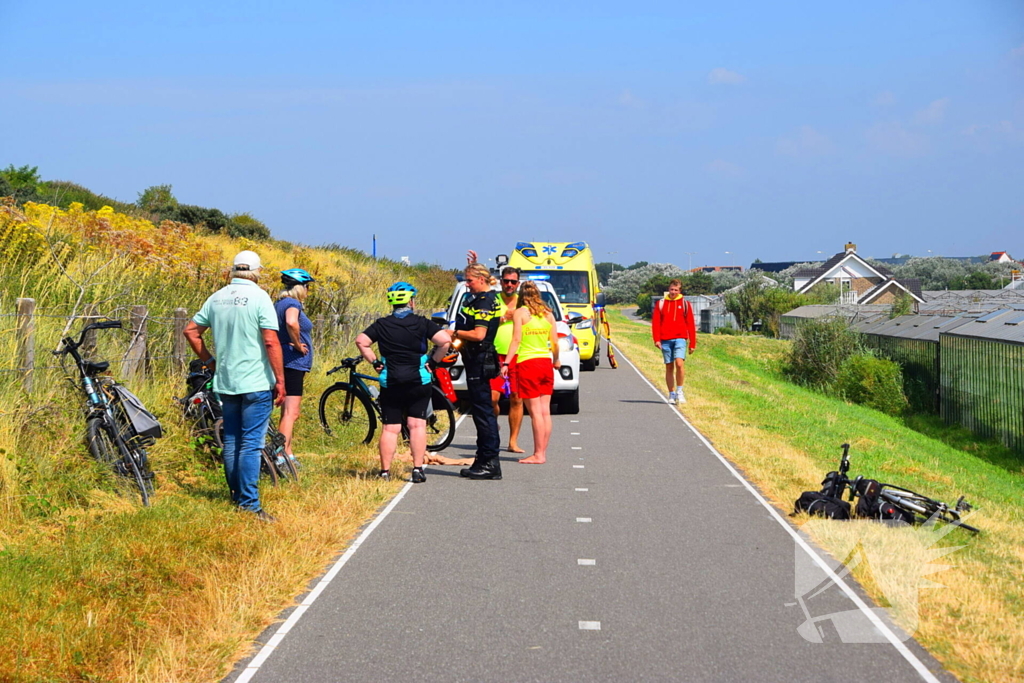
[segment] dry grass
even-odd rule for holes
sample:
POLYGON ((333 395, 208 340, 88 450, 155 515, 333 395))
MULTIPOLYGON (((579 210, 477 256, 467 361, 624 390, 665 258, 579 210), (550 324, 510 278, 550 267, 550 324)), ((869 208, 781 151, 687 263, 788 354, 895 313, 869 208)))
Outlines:
MULTIPOLYGON (((686 417, 784 513, 792 511, 792 502, 803 491, 817 488, 825 472, 836 467, 842 441, 852 443, 853 472, 895 482, 950 501, 962 493, 980 508, 970 522, 984 529, 976 538, 957 530, 942 539, 922 536, 922 529, 899 530, 868 522, 847 524, 795 518, 823 548, 841 559, 856 540, 862 543, 873 561, 853 571, 866 590, 951 671, 965 681, 1011 682, 1024 680, 1024 524, 1024 506, 1021 501, 1024 479, 1019 469, 1007 470, 906 428, 899 420, 786 384, 777 371, 787 343, 763 338, 701 335, 698 348, 687 364, 687 404, 681 408, 686 417), (946 564, 951 568, 927 575, 931 588, 917 583, 924 573, 946 564), (934 548, 952 549, 948 554, 936 560, 934 548)), ((658 388, 665 372, 659 354, 650 342, 649 327, 614 314, 614 341, 658 388)))

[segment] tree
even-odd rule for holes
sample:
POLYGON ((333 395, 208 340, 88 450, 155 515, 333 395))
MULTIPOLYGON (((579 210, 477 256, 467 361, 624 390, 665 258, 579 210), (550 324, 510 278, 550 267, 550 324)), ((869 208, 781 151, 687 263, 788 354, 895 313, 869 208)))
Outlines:
POLYGON ((628 270, 636 270, 644 267, 650 264, 646 261, 639 261, 627 267, 628 270))
POLYGON ((744 281, 743 275, 735 271, 717 271, 709 274, 713 284, 713 293, 721 293, 741 285, 744 281))
POLYGON ((715 281, 710 274, 699 271, 685 276, 681 278, 684 294, 689 295, 713 294, 715 286, 715 281))
POLYGON ((243 237, 260 240, 268 239, 271 234, 269 228, 263 223, 248 213, 232 214, 227 228, 228 234, 233 237, 243 237))
POLYGON ((909 314, 913 312, 913 306, 914 300, 908 293, 901 291, 895 298, 891 307, 889 315, 890 319, 909 314))
POLYGON ((136 205, 140 209, 148 213, 157 215, 161 218, 170 218, 178 206, 178 201, 172 193, 172 186, 168 184, 152 186, 139 193, 136 205))
POLYGON ((604 262, 595 264, 595 270, 597 271, 599 282, 603 285, 607 282, 611 273, 620 270, 625 270, 625 267, 619 264, 610 262, 604 262))
POLYGON ((982 270, 976 270, 968 275, 964 281, 964 289, 994 289, 993 277, 988 273, 982 270))
POLYGON ((655 263, 642 266, 638 268, 612 272, 604 289, 608 303, 634 303, 643 285, 656 275, 665 275, 670 278, 681 278, 684 274, 682 270, 673 264, 661 263, 655 263))
POLYGON ((16 204, 22 204, 28 201, 39 201, 39 195, 38 191, 41 180, 38 174, 38 167, 32 167, 25 165, 16 168, 12 163, 6 169, 0 170, 0 179, 7 188, 0 187, 3 196, 13 196, 16 204))

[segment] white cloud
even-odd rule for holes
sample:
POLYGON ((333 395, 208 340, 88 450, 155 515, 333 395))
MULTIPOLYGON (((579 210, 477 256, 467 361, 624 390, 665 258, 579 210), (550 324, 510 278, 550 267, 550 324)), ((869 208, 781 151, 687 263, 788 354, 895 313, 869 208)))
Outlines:
POLYGON ((896 103, 896 97, 894 93, 890 91, 884 91, 877 94, 872 102, 877 106, 890 106, 896 103))
POLYGON ((721 159, 717 159, 706 165, 706 170, 710 173, 719 177, 732 178, 737 178, 741 177, 745 174, 745 170, 739 165, 721 159))
POLYGON ((963 131, 964 135, 984 143, 984 142, 997 140, 1015 142, 1024 142, 1024 130, 1018 129, 1010 120, 1003 120, 993 124, 973 124, 969 126, 963 131))
POLYGON ((708 82, 711 84, 741 84, 746 81, 746 77, 736 72, 720 67, 711 70, 708 75, 708 82))
POLYGON ((621 105, 628 108, 643 108, 646 106, 646 102, 634 96, 630 89, 626 89, 619 95, 618 102, 621 105))
POLYGON ((909 157, 922 155, 928 151, 928 139, 923 135, 908 130, 899 122, 878 123, 866 131, 865 137, 870 146, 877 151, 895 156, 909 157))
POLYGON ((946 110, 951 100, 947 97, 936 100, 932 102, 926 107, 915 114, 914 122, 918 124, 935 124, 939 123, 944 119, 946 110))
POLYGON ((1011 58, 1024 58, 1024 44, 1022 44, 1015 48, 1011 49, 1010 54, 1011 58))
POLYGON ((794 136, 780 139, 777 143, 776 148, 778 153, 796 157, 810 157, 828 154, 834 151, 834 145, 828 137, 807 125, 803 125, 794 136))

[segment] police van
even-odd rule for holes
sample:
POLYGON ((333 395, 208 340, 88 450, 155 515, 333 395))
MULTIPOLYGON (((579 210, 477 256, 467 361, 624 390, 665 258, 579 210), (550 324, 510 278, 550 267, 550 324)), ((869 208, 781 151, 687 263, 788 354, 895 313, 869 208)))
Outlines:
MULTIPOLYGON (((565 321, 563 309, 551 284, 540 279, 536 284, 544 302, 552 311, 555 319, 559 346, 559 359, 561 367, 554 370, 554 389, 552 399, 552 410, 565 414, 577 414, 579 410, 579 389, 580 355, 578 343, 570 327, 565 321)), ((457 311, 473 297, 463 281, 456 286, 447 311, 435 314, 434 319, 440 324, 442 316, 449 328, 454 329, 457 311)), ((453 386, 460 398, 466 398, 467 388, 464 368, 461 357, 450 370, 453 386)), ((495 285, 492 289, 500 294, 500 285, 495 285)))

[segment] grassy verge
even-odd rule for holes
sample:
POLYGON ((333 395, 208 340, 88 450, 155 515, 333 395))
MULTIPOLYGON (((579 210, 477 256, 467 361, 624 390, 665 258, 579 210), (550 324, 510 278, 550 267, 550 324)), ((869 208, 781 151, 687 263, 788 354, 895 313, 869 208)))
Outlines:
MULTIPOLYGON (((824 473, 837 467, 840 443, 850 442, 853 472, 895 483, 950 502, 962 494, 980 509, 970 520, 984 532, 975 538, 957 529, 935 544, 949 552, 942 561, 949 569, 929 564, 937 552, 909 553, 913 536, 921 530, 894 529, 869 522, 819 524, 796 518, 821 546, 842 558, 853 537, 876 550, 874 570, 863 565, 853 572, 868 592, 883 606, 891 604, 895 592, 882 575, 889 566, 918 564, 912 585, 902 587, 914 601, 913 610, 896 610, 895 619, 956 675, 967 681, 1019 681, 1024 679, 1024 526, 1024 462, 1006 451, 925 420, 911 428, 898 419, 802 389, 783 380, 778 370, 788 343, 764 338, 701 335, 696 352, 687 363, 687 404, 681 408, 688 419, 786 514, 792 510, 792 501, 804 490, 817 489, 824 473), (916 579, 930 569, 933 586, 924 588, 916 579)), ((652 382, 663 390, 664 366, 650 339, 649 326, 627 320, 620 312, 612 312, 613 340, 652 382)))
POLYGON ((227 672, 232 662, 248 653, 251 643, 351 539, 356 531, 402 484, 376 481, 376 454, 370 448, 324 437, 315 422, 315 400, 327 379, 314 380, 296 441, 302 465, 300 485, 260 486, 264 504, 281 521, 268 526, 230 506, 220 470, 188 447, 185 426, 168 414, 163 420, 170 432, 152 451, 159 475, 154 506, 141 510, 136 502, 107 493, 102 474, 86 457, 77 442, 59 454, 50 454, 57 467, 74 469, 86 483, 75 486, 77 506, 61 502, 59 513, 29 515, 20 525, 6 524, 0 534, 0 613, 5 614, 0 633, 0 681, 122 681, 217 680, 227 672))

